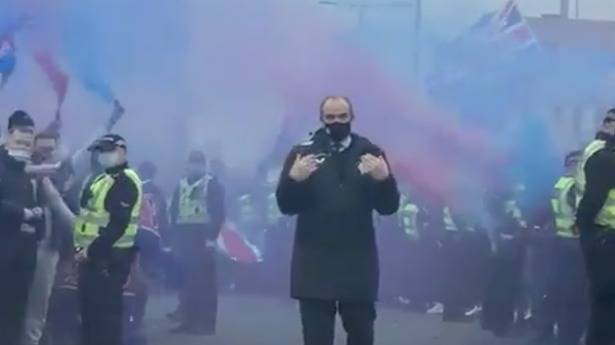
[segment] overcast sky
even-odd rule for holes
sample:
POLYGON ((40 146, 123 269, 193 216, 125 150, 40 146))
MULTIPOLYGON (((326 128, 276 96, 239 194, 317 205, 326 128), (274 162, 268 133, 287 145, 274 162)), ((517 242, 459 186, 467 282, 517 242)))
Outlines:
MULTIPOLYGON (((502 7, 506 0, 423 0, 424 8, 424 20, 432 30, 438 31, 444 34, 450 34, 459 31, 475 22, 482 14, 502 7)), ((615 20, 615 0, 579 0, 580 17, 584 19, 602 19, 615 20)), ((559 13, 560 0, 518 0, 523 14, 529 16, 538 16, 544 14, 550 14, 559 13)), ((570 0, 571 16, 574 16, 575 0, 570 0)))
MULTIPOLYGON (((426 15, 436 15, 446 13, 450 14, 457 13, 467 13, 474 12, 478 13, 500 8, 506 0, 423 0, 426 15)), ((599 19, 608 19, 615 20, 615 0, 579 0, 580 18, 599 19)), ((518 0, 521 9, 524 14, 529 15, 536 16, 547 13, 559 13, 560 0, 518 0)), ((575 4, 577 0, 570 0, 571 15, 574 15, 575 4)))

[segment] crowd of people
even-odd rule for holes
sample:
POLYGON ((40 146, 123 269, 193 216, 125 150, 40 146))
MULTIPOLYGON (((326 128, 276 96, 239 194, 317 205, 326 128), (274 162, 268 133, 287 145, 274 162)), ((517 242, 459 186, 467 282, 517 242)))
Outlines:
POLYGON ((128 140, 110 132, 125 110, 117 102, 105 132, 86 148, 61 157, 59 120, 39 131, 29 114, 19 110, 9 117, 8 130, 0 152, 0 267, 0 343, 7 345, 113 345, 146 343, 142 328, 151 290, 178 290, 177 308, 166 316, 178 325, 170 332, 212 336, 216 331, 219 288, 231 292, 286 296, 289 292, 299 303, 305 345, 332 345, 336 313, 341 314, 349 345, 374 344, 375 300, 419 313, 442 314, 443 322, 481 321, 481 327, 499 337, 528 336, 532 344, 571 344, 606 345, 615 340, 608 326, 613 313, 613 274, 609 264, 613 208, 612 148, 615 136, 615 110, 609 111, 594 141, 586 148, 567 154, 561 178, 553 183, 553 194, 545 197, 543 210, 529 209, 523 202, 526 191, 520 183, 486 185, 480 199, 471 201, 420 195, 409 181, 397 181, 382 150, 350 129, 355 116, 348 98, 328 96, 319 107, 323 126, 306 142, 295 145, 286 159, 277 157, 259 169, 256 179, 243 188, 226 176, 221 162, 210 162, 202 151, 192 150, 171 194, 158 184, 156 163, 143 161, 133 170, 128 159, 128 140))

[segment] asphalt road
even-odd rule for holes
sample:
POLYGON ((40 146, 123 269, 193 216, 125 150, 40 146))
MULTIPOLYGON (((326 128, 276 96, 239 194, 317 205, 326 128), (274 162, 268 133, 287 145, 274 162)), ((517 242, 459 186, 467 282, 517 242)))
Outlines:
MULTIPOLYGON (((251 296, 226 295, 221 298, 217 336, 201 337, 169 334, 168 330, 175 325, 165 318, 165 314, 174 308, 174 299, 169 297, 152 297, 146 322, 146 336, 150 345, 301 345, 300 326, 297 307, 293 301, 280 299, 251 296)), ((443 323, 438 317, 412 313, 406 311, 381 307, 377 323, 376 344, 383 345, 518 345, 527 343, 521 340, 506 340, 496 339, 488 333, 481 330, 477 323, 443 323)), ((345 344, 345 336, 339 321, 336 344, 345 344)))

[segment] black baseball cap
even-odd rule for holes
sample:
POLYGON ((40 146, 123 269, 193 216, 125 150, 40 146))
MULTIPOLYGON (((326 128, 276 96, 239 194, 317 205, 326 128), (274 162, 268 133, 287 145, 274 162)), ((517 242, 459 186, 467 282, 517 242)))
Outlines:
POLYGON ((90 151, 111 151, 118 147, 122 148, 127 149, 126 140, 122 136, 115 134, 107 134, 100 138, 95 141, 88 149, 90 151))
POLYGON ((17 127, 33 127, 36 125, 35 124, 32 118, 25 111, 21 110, 17 110, 9 117, 8 124, 8 129, 9 131, 17 127))

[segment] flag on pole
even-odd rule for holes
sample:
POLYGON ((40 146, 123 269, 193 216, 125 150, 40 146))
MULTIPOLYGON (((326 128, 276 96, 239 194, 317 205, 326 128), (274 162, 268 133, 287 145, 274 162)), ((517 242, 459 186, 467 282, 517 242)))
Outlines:
POLYGON ((520 10, 516 0, 508 0, 504 6, 498 11, 489 13, 480 18, 478 22, 471 27, 469 31, 465 36, 481 36, 488 42, 492 44, 503 45, 519 49, 537 46, 538 42, 531 28, 523 16, 520 10))
POLYGON ((3 37, 0 37, 0 89, 6 84, 16 65, 15 46, 12 34, 8 34, 3 37))
POLYGON ((66 73, 62 70, 48 51, 41 51, 34 54, 34 58, 48 78, 57 96, 58 105, 58 109, 60 109, 64 101, 68 89, 69 79, 66 73))
POLYGON ((478 73, 477 70, 483 71, 487 69, 498 69, 503 65, 507 66, 522 55, 540 50, 539 43, 534 33, 522 14, 516 0, 508 0, 501 9, 487 13, 480 17, 475 24, 445 47, 445 52, 436 64, 435 69, 428 78, 428 85, 431 90, 460 82, 469 76, 476 76, 486 73, 478 73), (449 52, 456 51, 451 59, 449 52))

